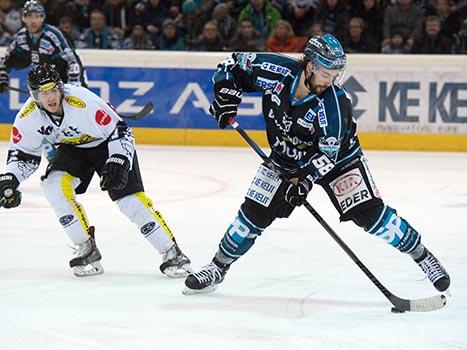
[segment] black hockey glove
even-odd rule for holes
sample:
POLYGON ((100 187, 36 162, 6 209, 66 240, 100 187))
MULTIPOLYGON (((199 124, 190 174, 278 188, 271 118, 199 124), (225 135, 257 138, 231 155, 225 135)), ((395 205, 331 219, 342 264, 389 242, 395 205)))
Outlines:
POLYGON ((130 170, 130 163, 128 159, 120 154, 115 154, 109 157, 102 169, 101 176, 100 186, 103 191, 110 190, 108 189, 116 190, 120 190, 124 189, 127 184, 130 170))
POLYGON ((4 69, 0 69, 0 93, 3 93, 7 91, 9 86, 9 76, 6 70, 4 69))
POLYGON ((21 192, 17 189, 19 185, 19 181, 17 179, 14 174, 10 173, 0 174, 0 201, 4 202, 3 207, 8 209, 16 207, 20 205, 21 201, 21 192))
POLYGON ((285 191, 285 199, 290 205, 295 206, 301 206, 306 200, 308 193, 312 189, 313 183, 309 178, 305 177, 298 180, 298 182, 295 186, 291 181, 285 191))
POLYGON ((214 116, 218 123, 220 129, 224 129, 229 123, 229 119, 237 115, 237 110, 242 98, 242 92, 236 85, 233 81, 224 80, 215 83, 214 88, 215 98, 210 107, 209 112, 214 116))

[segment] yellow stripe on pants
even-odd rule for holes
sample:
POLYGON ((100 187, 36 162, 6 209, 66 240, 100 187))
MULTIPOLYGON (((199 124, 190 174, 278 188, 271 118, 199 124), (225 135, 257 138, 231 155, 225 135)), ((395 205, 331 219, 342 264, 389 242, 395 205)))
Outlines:
POLYGON ((81 204, 76 201, 75 197, 75 193, 73 185, 74 178, 71 174, 65 173, 61 179, 61 186, 64 197, 69 202, 73 209, 84 231, 88 235, 89 222, 85 212, 81 204))

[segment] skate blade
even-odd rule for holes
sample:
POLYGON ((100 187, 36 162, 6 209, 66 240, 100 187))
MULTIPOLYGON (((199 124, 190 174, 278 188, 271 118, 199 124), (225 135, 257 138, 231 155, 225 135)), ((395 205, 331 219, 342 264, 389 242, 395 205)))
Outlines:
POLYGON ((104 272, 104 270, 100 262, 101 261, 96 261, 84 266, 76 266, 72 268, 73 270, 74 275, 78 277, 85 277, 97 275, 105 273, 104 272))
POLYGON ((213 292, 217 289, 217 285, 212 285, 214 286, 209 286, 203 289, 199 289, 199 290, 189 288, 185 286, 186 287, 182 290, 182 294, 185 295, 207 294, 213 292))
POLYGON ((184 278, 188 276, 189 274, 193 272, 192 268, 189 264, 185 264, 180 267, 174 266, 169 267, 164 270, 164 274, 169 277, 172 278, 184 278))

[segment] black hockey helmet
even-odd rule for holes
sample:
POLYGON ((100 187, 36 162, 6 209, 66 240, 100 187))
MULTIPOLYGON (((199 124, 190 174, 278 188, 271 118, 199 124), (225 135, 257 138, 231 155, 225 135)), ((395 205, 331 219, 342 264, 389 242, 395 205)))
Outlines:
POLYGON ((26 1, 22 9, 22 16, 26 16, 32 13, 37 13, 44 16, 45 18, 45 9, 43 5, 36 0, 30 0, 26 1))
POLYGON ((310 38, 305 47, 304 52, 303 62, 311 62, 313 71, 317 71, 322 68, 339 71, 333 81, 336 85, 340 83, 344 75, 346 66, 346 56, 340 42, 333 36, 329 34, 325 34, 321 36, 317 35, 310 38))
POLYGON ((340 42, 333 36, 329 34, 325 34, 321 36, 313 36, 307 43, 304 50, 304 61, 310 61, 314 64, 318 64, 328 69, 341 69, 345 68, 346 62, 346 56, 340 42))
POLYGON ((31 94, 36 102, 39 102, 37 94, 40 91, 47 91, 57 87, 63 95, 63 83, 57 70, 54 69, 52 65, 46 64, 36 65, 29 71, 27 84, 31 94))

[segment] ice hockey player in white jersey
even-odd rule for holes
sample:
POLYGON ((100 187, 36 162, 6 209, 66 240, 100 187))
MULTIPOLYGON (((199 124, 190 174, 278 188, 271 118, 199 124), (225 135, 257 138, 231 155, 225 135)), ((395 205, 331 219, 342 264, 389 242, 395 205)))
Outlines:
POLYGON ((76 195, 85 192, 95 172, 100 176, 100 186, 118 206, 121 212, 137 225, 141 233, 148 241, 163 257, 161 272, 171 277, 185 277, 190 270, 190 261, 181 251, 171 231, 159 211, 155 210, 151 201, 145 194, 138 163, 132 131, 106 102, 89 90, 83 87, 63 84, 58 72, 49 64, 35 66, 28 74, 28 85, 31 95, 17 115, 13 126, 5 173, 0 175, 0 203, 6 208, 17 207, 21 202, 21 193, 18 188, 39 166, 41 158, 41 146, 44 139, 58 147, 57 153, 47 168, 43 185, 45 195, 67 235, 76 247, 76 255, 70 262, 70 266, 76 276, 85 276, 103 273, 100 253, 96 245, 94 234, 94 227, 90 225, 83 207, 77 200, 76 195))

